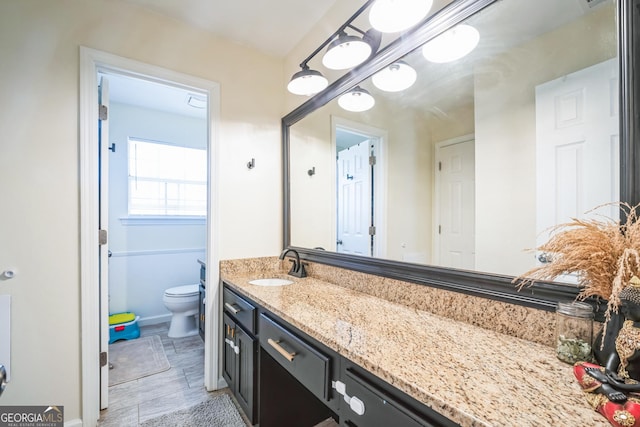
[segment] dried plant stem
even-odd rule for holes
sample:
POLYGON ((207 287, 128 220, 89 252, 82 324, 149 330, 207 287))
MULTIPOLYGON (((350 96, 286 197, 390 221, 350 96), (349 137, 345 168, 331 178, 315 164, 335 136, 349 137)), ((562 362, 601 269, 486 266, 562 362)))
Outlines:
MULTIPOLYGON (((514 279, 520 289, 541 280, 552 280, 564 274, 575 273, 579 276, 580 292, 577 299, 596 297, 607 300, 607 309, 605 315, 605 331, 612 312, 617 312, 620 303, 619 293, 634 275, 640 275, 640 224, 638 220, 638 205, 632 207, 625 203, 618 203, 624 222, 602 217, 595 219, 573 219, 569 222, 553 227, 550 231, 551 238, 536 249, 551 255, 552 262, 534 268, 514 279)), ((590 212, 602 207, 598 206, 590 212)))

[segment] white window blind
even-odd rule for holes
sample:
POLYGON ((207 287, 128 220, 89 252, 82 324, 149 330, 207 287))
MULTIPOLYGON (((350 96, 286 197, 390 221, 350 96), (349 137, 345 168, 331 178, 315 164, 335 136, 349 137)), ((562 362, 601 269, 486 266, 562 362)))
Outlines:
POLYGON ((207 167, 206 150, 178 146, 161 143, 129 139, 128 143, 129 163, 129 176, 128 209, 129 215, 172 216, 206 216, 207 176, 207 167))

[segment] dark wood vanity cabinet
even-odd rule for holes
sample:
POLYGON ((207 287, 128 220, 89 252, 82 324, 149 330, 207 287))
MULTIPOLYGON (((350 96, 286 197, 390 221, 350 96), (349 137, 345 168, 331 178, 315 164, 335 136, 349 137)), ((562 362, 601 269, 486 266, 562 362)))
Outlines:
POLYGON ((199 305, 198 328, 199 334, 203 341, 205 338, 205 325, 206 315, 205 317, 206 309, 206 265, 202 260, 197 260, 200 265, 199 295, 199 305))
POLYGON ((343 358, 341 366, 340 385, 337 385, 344 397, 344 404, 340 414, 340 425, 348 427, 453 427, 458 425, 434 411, 350 361, 343 358))
POLYGON ((205 337, 205 322, 206 318, 205 314, 206 310, 206 289, 204 281, 200 279, 199 292, 199 306, 198 327, 198 331, 200 336, 204 341, 205 337))
POLYGON ((260 371, 259 375, 260 399, 259 419, 261 427, 300 426, 337 425, 339 401, 331 390, 331 382, 339 373, 339 355, 267 311, 260 309, 258 326, 260 345, 260 371), (328 420, 333 420, 331 424, 323 424, 328 420))
MULTIPOLYGON (((236 399, 251 422, 254 423, 256 411, 257 391, 256 383, 257 375, 256 363, 258 351, 258 340, 253 334, 253 320, 243 315, 239 320, 236 316, 241 312, 246 313, 238 304, 238 296, 225 289, 223 300, 224 307, 223 316, 223 376, 234 394, 236 399)), ((253 315, 254 307, 243 301, 250 309, 249 312, 253 315)))
POLYGON ((348 427, 453 427, 458 425, 339 354, 255 303, 224 286, 223 291, 223 326, 224 330, 223 375, 251 422, 262 427, 278 427, 286 425, 295 425, 301 427, 313 427, 331 418, 338 425, 348 427))

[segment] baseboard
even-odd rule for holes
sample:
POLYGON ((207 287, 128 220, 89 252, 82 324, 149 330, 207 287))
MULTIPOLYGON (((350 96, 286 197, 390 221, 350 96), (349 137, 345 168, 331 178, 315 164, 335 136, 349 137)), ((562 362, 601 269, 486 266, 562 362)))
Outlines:
POLYGON ((142 317, 139 319, 138 324, 140 326, 145 326, 158 324, 170 322, 171 320, 171 314, 165 314, 167 315, 150 316, 142 318, 142 317))
POLYGON ((72 419, 74 420, 66 421, 64 423, 64 427, 83 427, 83 423, 81 419, 72 419))
POLYGON ((222 377, 220 377, 218 381, 217 387, 216 390, 217 390, 228 387, 228 385, 224 378, 222 377))

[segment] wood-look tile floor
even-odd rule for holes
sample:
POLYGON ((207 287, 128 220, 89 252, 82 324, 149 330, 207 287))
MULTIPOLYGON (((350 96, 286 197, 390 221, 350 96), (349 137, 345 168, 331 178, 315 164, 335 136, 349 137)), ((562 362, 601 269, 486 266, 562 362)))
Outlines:
POLYGON ((167 371, 128 382, 109 387, 109 407, 100 413, 99 427, 119 427, 136 426, 147 420, 163 414, 180 410, 194 405, 204 400, 209 396, 222 393, 229 393, 228 388, 212 392, 207 392, 204 386, 204 344, 199 335, 183 338, 172 339, 167 337, 168 323, 141 327, 141 336, 160 335, 171 368, 167 371))

